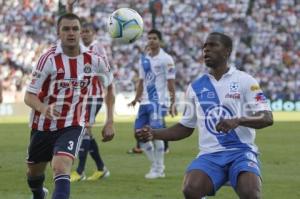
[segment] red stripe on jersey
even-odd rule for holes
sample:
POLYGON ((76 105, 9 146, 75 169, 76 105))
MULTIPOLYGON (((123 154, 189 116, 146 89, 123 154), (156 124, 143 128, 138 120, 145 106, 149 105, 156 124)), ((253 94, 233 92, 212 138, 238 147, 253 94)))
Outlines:
MULTIPOLYGON (((84 96, 85 98, 88 90, 88 85, 87 87, 81 88, 81 94, 79 100, 79 102, 75 105, 75 109, 74 114, 72 125, 79 125, 80 117, 82 113, 83 103, 84 96)), ((90 65, 91 67, 92 59, 92 58, 90 54, 86 53, 83 54, 84 60, 84 67, 86 67, 86 65, 90 65)), ((90 111, 87 111, 85 116, 85 120, 86 122, 89 116, 88 113, 90 111)), ((90 77, 88 76, 84 76, 84 80, 86 80, 90 81, 90 77)))
MULTIPOLYGON (((64 73, 60 72, 61 73, 57 73, 62 70, 63 72, 64 70, 64 68, 62 59, 62 55, 60 54, 58 54, 58 55, 54 57, 56 69, 57 69, 56 80, 55 84, 54 85, 54 90, 52 95, 50 97, 48 105, 55 103, 57 99, 57 97, 59 93, 58 86, 59 80, 63 80, 64 78, 64 73)), ((46 131, 50 129, 51 120, 46 118, 45 117, 44 126, 44 131, 46 131)))
MULTIPOLYGON (((67 115, 70 110, 71 104, 72 104, 73 94, 73 85, 70 86, 70 87, 66 89, 65 93, 65 97, 61 113, 61 119, 58 119, 57 122, 57 129, 59 129, 64 128, 65 124, 66 118, 67 115)), ((70 77, 72 79, 76 79, 77 77, 77 59, 69 59, 69 63, 70 77)))
MULTIPOLYGON (((45 97, 48 95, 49 86, 50 86, 51 75, 49 75, 44 82, 42 86, 41 92, 39 92, 38 97, 39 98, 41 102, 43 102, 45 97)), ((38 129, 39 118, 41 113, 37 111, 34 111, 33 121, 32 125, 32 129, 38 129)))
POLYGON ((38 70, 42 71, 45 64, 49 56, 53 54, 55 52, 56 46, 53 47, 40 57, 40 58, 37 65, 37 70, 38 70))

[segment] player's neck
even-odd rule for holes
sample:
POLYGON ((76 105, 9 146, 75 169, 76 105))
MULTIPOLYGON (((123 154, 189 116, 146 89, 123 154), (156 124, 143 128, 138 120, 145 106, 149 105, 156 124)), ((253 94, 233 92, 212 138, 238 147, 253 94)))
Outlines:
POLYGON ((149 56, 153 57, 157 55, 159 53, 160 49, 161 48, 157 48, 155 49, 150 49, 149 54, 149 56))
POLYGON ((80 49, 79 45, 78 47, 70 47, 62 46, 62 47, 64 54, 70 57, 75 57, 79 55, 80 53, 80 49))
POLYGON ((226 65, 219 66, 211 69, 210 74, 214 76, 217 81, 221 79, 223 75, 229 71, 229 67, 225 64, 226 65))

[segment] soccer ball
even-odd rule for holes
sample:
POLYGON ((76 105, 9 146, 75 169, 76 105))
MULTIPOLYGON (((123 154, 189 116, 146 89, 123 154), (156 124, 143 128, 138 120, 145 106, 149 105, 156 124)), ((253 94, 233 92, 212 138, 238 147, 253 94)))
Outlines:
POLYGON ((112 13, 109 17, 107 24, 109 34, 113 40, 119 42, 117 43, 127 44, 132 43, 138 39, 139 38, 140 38, 143 32, 143 20, 139 14, 134 10, 129 8, 120 8, 112 13))

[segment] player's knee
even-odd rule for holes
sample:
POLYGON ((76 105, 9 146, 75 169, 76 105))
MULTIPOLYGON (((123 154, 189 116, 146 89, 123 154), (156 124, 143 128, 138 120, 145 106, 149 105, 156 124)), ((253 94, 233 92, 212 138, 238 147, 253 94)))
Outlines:
POLYGON ((239 194, 241 199, 259 199, 261 198, 260 189, 258 188, 248 187, 244 187, 241 191, 240 189, 240 194, 239 194))
POLYGON ((183 189, 182 191, 185 198, 186 199, 193 199, 200 198, 205 196, 200 189, 194 186, 187 184, 189 185, 184 185, 183 189))

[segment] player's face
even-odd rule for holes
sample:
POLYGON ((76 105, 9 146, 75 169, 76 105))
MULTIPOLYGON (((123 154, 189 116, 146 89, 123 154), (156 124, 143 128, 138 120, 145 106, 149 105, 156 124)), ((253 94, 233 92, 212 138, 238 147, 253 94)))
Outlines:
POLYGON ((151 49, 156 49, 160 47, 160 41, 157 35, 155 34, 148 34, 148 42, 147 46, 151 49))
POLYGON ((209 35, 203 46, 203 54, 204 60, 206 65, 211 68, 215 68, 227 62, 227 50, 221 41, 219 36, 217 35, 209 35))
POLYGON ((58 34, 62 44, 62 46, 69 47, 79 47, 80 33, 80 24, 78 20, 76 19, 62 19, 62 20, 59 27, 58 34))
POLYGON ((94 35, 94 32, 91 27, 86 27, 88 28, 83 28, 81 32, 81 37, 84 44, 86 46, 90 45, 92 43, 94 35))

